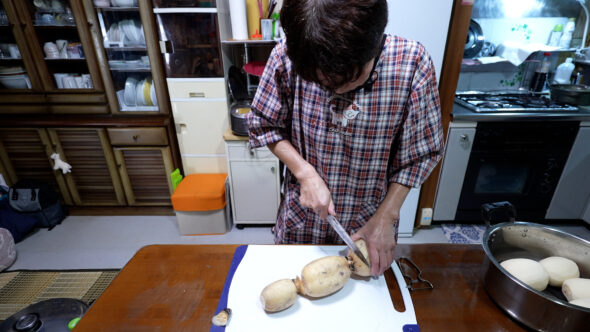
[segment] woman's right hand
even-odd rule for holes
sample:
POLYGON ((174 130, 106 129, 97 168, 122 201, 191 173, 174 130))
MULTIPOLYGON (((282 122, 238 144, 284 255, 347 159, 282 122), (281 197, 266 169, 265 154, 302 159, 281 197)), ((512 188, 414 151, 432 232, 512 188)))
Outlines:
POLYGON ((297 176, 301 186, 300 191, 300 205, 313 209, 320 217, 323 220, 327 218, 328 214, 335 215, 334 206, 329 189, 323 180, 312 166, 310 165, 306 169, 297 176))

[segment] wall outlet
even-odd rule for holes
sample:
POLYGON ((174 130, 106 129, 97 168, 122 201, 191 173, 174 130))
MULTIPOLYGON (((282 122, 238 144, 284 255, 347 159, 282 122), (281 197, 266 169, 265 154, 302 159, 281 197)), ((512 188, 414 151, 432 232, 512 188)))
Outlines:
POLYGON ((431 208, 423 208, 421 209, 420 226, 430 226, 432 221, 433 209, 431 208))

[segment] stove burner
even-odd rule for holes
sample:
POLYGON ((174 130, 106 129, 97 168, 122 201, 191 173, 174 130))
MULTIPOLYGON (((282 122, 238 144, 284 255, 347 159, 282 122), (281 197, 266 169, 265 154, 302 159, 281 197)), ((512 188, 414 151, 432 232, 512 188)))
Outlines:
POLYGON ((455 100, 460 104, 475 112, 538 112, 561 111, 578 111, 577 107, 572 106, 565 104, 552 101, 548 94, 516 93, 458 93, 455 100))

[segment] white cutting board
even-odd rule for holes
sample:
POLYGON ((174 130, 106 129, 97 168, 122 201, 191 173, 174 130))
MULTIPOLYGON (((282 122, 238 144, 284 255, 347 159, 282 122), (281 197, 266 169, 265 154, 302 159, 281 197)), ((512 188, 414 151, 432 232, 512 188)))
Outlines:
POLYGON ((402 331, 402 327, 407 324, 417 324, 411 298, 396 264, 392 265, 402 293, 406 310, 400 313, 394 309, 384 277, 374 278, 350 279, 341 290, 329 296, 313 300, 300 296, 290 308, 277 313, 266 313, 259 301, 260 293, 265 286, 277 280, 285 278, 293 279, 300 274, 303 267, 308 263, 317 258, 334 255, 344 255, 346 249, 342 246, 293 246, 249 245, 246 252, 233 277, 228 296, 228 306, 232 311, 231 319, 226 327, 226 332, 258 332, 297 331, 301 332, 324 331, 340 332, 345 331, 402 331))

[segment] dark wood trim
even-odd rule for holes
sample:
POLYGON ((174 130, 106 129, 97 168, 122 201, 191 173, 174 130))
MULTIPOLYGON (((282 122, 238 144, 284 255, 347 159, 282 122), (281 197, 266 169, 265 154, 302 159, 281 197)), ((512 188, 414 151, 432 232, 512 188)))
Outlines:
POLYGON ((166 74, 164 70, 161 51, 159 44, 159 38, 157 34, 157 26, 151 1, 140 1, 139 5, 139 9, 146 42, 147 51, 150 61, 152 72, 152 78, 157 98, 159 111, 162 114, 171 114, 171 106, 166 79, 166 74))
MULTIPOLYGON (((466 2, 463 0, 454 0, 443 63, 440 79, 439 89, 442 117, 443 131, 446 137, 451 119, 451 114, 463 56, 465 44, 465 39, 467 35, 473 6, 473 2, 466 2)), ((419 227, 423 208, 431 208, 433 207, 439 176, 441 163, 440 162, 422 186, 416 216, 415 225, 419 227)))
POLYGON ((0 118, 0 127, 12 127, 16 126, 25 127, 78 127, 82 126, 95 127, 133 127, 166 126, 170 123, 169 117, 164 115, 152 116, 148 117, 144 116, 123 116, 101 115, 43 115, 27 116, 19 115, 15 116, 9 115, 2 115, 0 118))
POLYGON ((115 89, 112 82, 111 73, 108 64, 108 57, 104 48, 102 34, 93 3, 91 0, 83 0, 83 7, 88 23, 91 37, 97 59, 100 64, 99 69, 104 85, 104 90, 107 97, 110 110, 110 113, 117 113, 119 110, 119 105, 115 89))
POLYGON ((87 20, 83 6, 80 0, 76 1, 70 1, 70 5, 73 12, 77 28, 79 38, 83 48, 87 66, 92 79, 94 92, 104 92, 104 88, 103 81, 101 76, 94 46, 92 42, 91 34, 90 30, 92 27, 91 23, 87 20))

